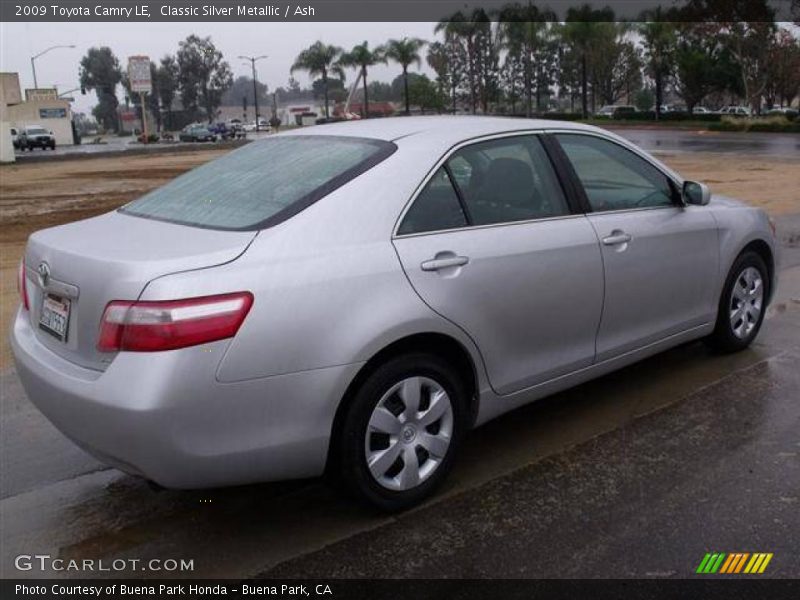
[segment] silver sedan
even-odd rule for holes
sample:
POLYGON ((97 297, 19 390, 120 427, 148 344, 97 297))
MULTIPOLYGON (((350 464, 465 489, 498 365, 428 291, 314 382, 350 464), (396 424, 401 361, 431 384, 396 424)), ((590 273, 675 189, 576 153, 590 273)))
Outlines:
POLYGON ((774 227, 762 211, 710 193, 704 185, 686 180, 628 142, 604 130, 570 123, 470 117, 423 117, 361 121, 294 130, 252 143, 188 173, 116 211, 98 217, 40 231, 30 237, 20 271, 21 302, 11 340, 19 374, 31 400, 66 435, 102 461, 172 488, 193 488, 335 474, 360 498, 389 510, 408 507, 428 496, 450 471, 461 440, 469 429, 519 406, 691 340, 703 339, 720 352, 742 350, 756 337, 776 283, 777 248, 774 227))

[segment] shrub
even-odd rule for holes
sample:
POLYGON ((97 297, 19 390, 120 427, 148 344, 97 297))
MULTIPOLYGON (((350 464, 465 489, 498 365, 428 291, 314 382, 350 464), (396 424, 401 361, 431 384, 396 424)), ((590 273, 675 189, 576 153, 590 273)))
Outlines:
POLYGON ((709 125, 709 129, 713 131, 742 131, 765 132, 779 132, 800 133, 800 124, 797 120, 792 121, 782 115, 776 115, 767 117, 753 117, 745 118, 724 116, 719 123, 713 123, 709 125))

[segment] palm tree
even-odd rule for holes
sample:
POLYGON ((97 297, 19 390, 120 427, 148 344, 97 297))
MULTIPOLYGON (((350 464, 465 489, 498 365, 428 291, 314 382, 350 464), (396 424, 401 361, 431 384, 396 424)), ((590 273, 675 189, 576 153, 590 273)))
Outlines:
POLYGON ((329 73, 335 74, 344 79, 344 71, 337 61, 342 53, 342 49, 336 46, 324 44, 319 40, 308 48, 304 50, 296 57, 295 61, 290 70, 292 73, 297 70, 304 70, 308 72, 311 77, 320 76, 322 79, 324 92, 325 106, 325 117, 329 119, 328 78, 329 73))
POLYGON ((367 72, 368 68, 378 63, 386 63, 381 47, 371 51, 368 46, 368 42, 365 41, 361 44, 357 45, 349 52, 342 54, 339 59, 337 64, 342 67, 356 67, 360 70, 363 81, 363 87, 364 99, 363 103, 362 116, 368 119, 369 111, 367 72))
POLYGON ((398 63, 402 66, 404 82, 405 113, 409 115, 410 111, 408 81, 408 66, 414 62, 419 66, 421 62, 420 50, 427 42, 418 38, 404 38, 399 40, 393 39, 389 40, 383 49, 385 57, 398 63))

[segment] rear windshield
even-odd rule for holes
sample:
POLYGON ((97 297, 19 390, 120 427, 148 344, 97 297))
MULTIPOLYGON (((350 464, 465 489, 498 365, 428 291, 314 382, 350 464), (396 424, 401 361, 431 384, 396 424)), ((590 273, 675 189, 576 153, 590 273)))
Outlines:
POLYGON ((256 141, 191 171, 123 207, 120 211, 132 215, 206 228, 233 230, 252 230, 265 228, 285 220, 370 168, 393 153, 396 147, 393 143, 378 140, 332 136, 285 136, 256 141))

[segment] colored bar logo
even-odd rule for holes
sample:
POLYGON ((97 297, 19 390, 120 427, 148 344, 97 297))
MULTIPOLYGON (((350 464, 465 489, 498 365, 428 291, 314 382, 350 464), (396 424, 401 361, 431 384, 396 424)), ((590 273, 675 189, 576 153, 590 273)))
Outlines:
POLYGON ((774 553, 706 553, 696 570, 697 574, 763 574, 774 553))

